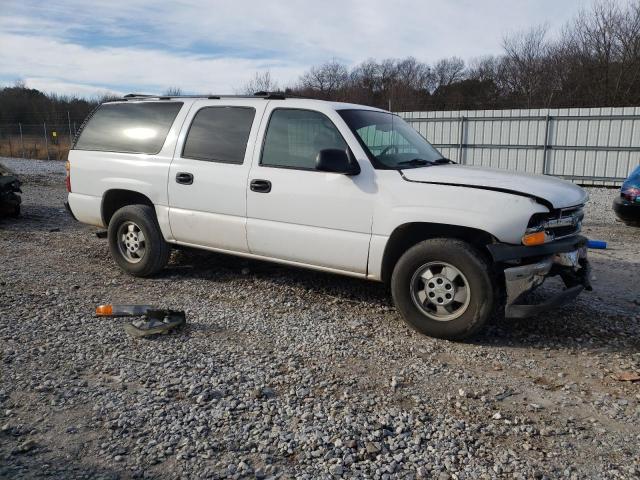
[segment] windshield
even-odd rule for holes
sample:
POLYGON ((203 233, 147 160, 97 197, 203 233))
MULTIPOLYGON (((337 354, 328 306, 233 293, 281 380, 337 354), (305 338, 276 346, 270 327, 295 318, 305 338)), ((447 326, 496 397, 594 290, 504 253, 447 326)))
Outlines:
POLYGON ((437 150, 406 122, 396 115, 385 112, 365 110, 342 110, 337 111, 355 134, 372 162, 375 168, 384 169, 414 168, 438 163, 443 160, 443 156, 437 150))

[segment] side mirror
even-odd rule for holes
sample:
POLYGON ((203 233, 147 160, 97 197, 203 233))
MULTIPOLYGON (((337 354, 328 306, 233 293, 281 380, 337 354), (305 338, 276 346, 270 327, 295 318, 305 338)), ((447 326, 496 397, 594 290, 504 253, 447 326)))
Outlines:
POLYGON ((360 168, 358 164, 355 160, 352 161, 346 150, 334 149, 324 149, 319 152, 316 158, 316 170, 349 175, 356 175, 360 173, 360 168))

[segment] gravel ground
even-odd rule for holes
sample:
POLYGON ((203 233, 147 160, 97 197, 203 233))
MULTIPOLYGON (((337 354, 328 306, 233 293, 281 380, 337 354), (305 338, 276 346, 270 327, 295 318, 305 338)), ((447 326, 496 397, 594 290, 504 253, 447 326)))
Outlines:
POLYGON ((639 230, 615 222, 610 207, 615 190, 592 189, 585 232, 592 237, 609 241, 610 249, 591 252, 596 276, 595 292, 583 294, 575 304, 537 318, 519 321, 495 320, 473 342, 457 343, 422 337, 404 325, 381 284, 195 251, 176 251, 166 272, 154 279, 136 279, 121 273, 109 257, 106 242, 95 237, 93 228, 76 223, 65 214, 62 163, 13 160, 6 163, 24 178, 23 218, 0 221, 0 340, 2 344, 0 399, 0 478, 337 478, 583 478, 639 478, 640 383, 618 381, 619 372, 640 372, 640 292, 635 282, 640 261, 639 230), (112 302, 149 303, 186 310, 189 324, 178 332, 152 339, 133 340, 123 332, 124 319, 96 319, 92 314, 97 304, 112 302))

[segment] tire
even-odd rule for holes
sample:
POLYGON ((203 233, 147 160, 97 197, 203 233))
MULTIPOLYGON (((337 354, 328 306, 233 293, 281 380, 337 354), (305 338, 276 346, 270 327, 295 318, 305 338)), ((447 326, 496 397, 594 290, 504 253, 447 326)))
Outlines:
POLYGON ((153 208, 147 205, 130 205, 121 208, 115 212, 109 223, 108 230, 108 242, 111 255, 120 268, 131 275, 138 277, 146 277, 156 274, 167 264, 171 250, 163 237, 153 208))
POLYGON ((407 324, 420 333, 433 337, 454 340, 459 340, 470 336, 478 331, 492 314, 498 298, 495 285, 492 279, 492 270, 488 262, 476 249, 466 242, 455 239, 437 238, 420 242, 405 252, 396 264, 392 274, 391 283, 392 296, 395 304, 407 324))

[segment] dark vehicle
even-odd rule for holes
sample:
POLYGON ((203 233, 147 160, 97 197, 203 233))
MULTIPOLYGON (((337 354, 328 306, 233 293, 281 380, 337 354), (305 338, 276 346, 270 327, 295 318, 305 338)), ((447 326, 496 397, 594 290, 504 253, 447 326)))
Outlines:
POLYGON ((17 194, 21 192, 20 187, 21 183, 15 175, 0 163, 0 217, 7 216, 18 217, 20 213, 21 197, 17 194))
POLYGON ((613 209, 619 219, 628 225, 640 226, 640 165, 633 170, 633 171, 625 181, 621 188, 620 196, 616 197, 613 203, 613 209))

